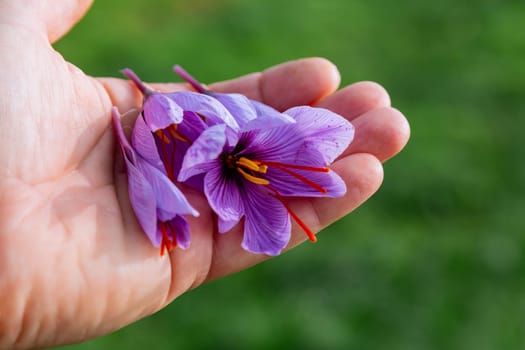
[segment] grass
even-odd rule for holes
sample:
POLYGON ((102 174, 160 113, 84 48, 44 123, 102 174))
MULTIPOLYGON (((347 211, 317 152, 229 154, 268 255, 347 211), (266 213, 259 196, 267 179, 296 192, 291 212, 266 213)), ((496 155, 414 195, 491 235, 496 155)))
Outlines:
POLYGON ((358 210, 325 230, 316 246, 307 244, 282 256, 244 272, 204 286, 181 297, 163 311, 112 334, 87 343, 62 348, 67 350, 120 349, 246 349, 406 349, 525 349, 525 186, 525 166, 522 142, 525 118, 525 43, 523 39, 525 4, 521 1, 379 1, 310 0, 268 1, 215 0, 173 1, 118 0, 97 2, 81 23, 55 46, 64 56, 90 74, 118 76, 119 69, 129 66, 147 80, 174 81, 171 66, 178 62, 204 82, 215 81, 255 71, 286 60, 307 56, 326 56, 339 66, 345 85, 360 80, 376 80, 389 90, 394 105, 404 112, 412 125, 412 138, 405 151, 385 166, 385 183, 379 192, 358 210))

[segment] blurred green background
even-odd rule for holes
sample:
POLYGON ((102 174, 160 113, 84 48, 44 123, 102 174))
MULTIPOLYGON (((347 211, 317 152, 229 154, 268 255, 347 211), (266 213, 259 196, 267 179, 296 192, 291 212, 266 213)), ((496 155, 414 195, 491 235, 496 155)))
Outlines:
POLYGON ((317 245, 307 244, 271 261, 190 292, 159 313, 105 337, 87 343, 63 348, 70 350, 107 349, 391 349, 525 349, 525 155, 523 151, 525 120, 525 1, 467 0, 420 1, 349 0, 270 0, 260 1, 222 0, 130 0, 98 1, 78 26, 55 46, 64 56, 91 75, 118 76, 120 68, 131 67, 146 80, 174 81, 171 66, 178 62, 204 82, 227 79, 271 66, 280 62, 305 56, 325 56, 338 65, 345 85, 360 80, 374 80, 388 88, 394 105, 406 114, 412 126, 412 138, 404 152, 385 165, 385 181, 380 191, 359 209, 324 231, 317 245))

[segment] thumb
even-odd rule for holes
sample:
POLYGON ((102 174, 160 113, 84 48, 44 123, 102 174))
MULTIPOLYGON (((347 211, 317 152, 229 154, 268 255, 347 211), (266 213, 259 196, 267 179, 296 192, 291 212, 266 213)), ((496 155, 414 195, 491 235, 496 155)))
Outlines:
POLYGON ((44 6, 42 11, 43 17, 47 31, 47 34, 50 42, 53 43, 64 35, 80 20, 87 11, 93 2, 93 0, 43 0, 42 2, 44 6))
POLYGON ((24 24, 25 27, 39 31, 43 31, 51 44, 67 33, 75 23, 77 23, 89 8, 94 0, 41 0, 31 1, 7 0, 0 3, 0 20, 6 21, 10 23, 24 24))

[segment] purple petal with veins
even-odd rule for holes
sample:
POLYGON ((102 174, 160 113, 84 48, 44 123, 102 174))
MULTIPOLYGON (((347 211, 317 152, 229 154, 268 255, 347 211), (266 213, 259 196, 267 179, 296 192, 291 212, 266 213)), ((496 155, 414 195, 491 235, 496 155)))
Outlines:
POLYGON ((155 92, 145 98, 142 113, 147 124, 153 133, 159 129, 163 129, 173 124, 178 124, 182 121, 183 115, 183 110, 176 102, 169 98, 166 94, 155 92))
POLYGON ((178 181, 185 181, 191 177, 208 171, 216 167, 220 164, 219 157, 226 143, 226 125, 223 124, 210 127, 204 131, 202 133, 193 143, 188 149, 185 155, 178 177, 178 181))
POLYGON ((242 246, 246 250, 258 254, 266 254, 271 256, 278 255, 286 246, 290 238, 291 232, 291 226, 290 217, 288 213, 281 203, 269 192, 254 184, 249 184, 245 189, 243 197, 246 217, 245 222, 244 236, 242 246))
POLYGON ((232 128, 237 129, 240 127, 234 118, 226 108, 218 101, 212 97, 207 95, 193 92, 176 92, 167 94, 166 95, 186 111, 190 111, 202 116, 206 119, 205 121, 208 125, 225 124, 232 128))

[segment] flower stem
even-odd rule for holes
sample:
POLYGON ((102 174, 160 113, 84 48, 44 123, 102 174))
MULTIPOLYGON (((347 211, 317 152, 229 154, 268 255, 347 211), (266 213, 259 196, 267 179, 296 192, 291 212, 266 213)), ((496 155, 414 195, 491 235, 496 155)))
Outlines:
POLYGON ((173 71, 194 88, 197 92, 202 93, 206 93, 209 91, 192 76, 179 65, 175 65, 173 68, 173 71))
POLYGON ((124 75, 129 78, 142 93, 143 95, 148 96, 146 95, 151 95, 154 91, 145 84, 144 83, 131 69, 127 68, 125 68, 120 72, 124 75))

